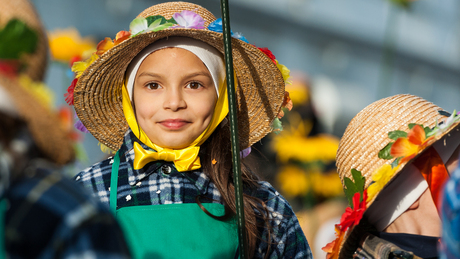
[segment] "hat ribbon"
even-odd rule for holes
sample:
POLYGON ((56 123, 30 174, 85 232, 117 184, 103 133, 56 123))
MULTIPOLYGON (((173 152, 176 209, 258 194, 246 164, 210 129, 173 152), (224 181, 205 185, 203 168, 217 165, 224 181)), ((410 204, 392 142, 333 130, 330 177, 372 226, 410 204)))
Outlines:
POLYGON ((414 161, 413 165, 417 167, 427 182, 436 208, 440 211, 441 202, 440 197, 441 192, 445 182, 449 179, 449 175, 442 159, 438 153, 433 147, 429 147, 419 158, 414 161))
POLYGON ((158 151, 157 152, 144 149, 138 142, 134 142, 134 148, 135 156, 133 166, 135 170, 141 169, 150 162, 158 160, 169 161, 173 161, 175 166, 178 171, 186 171, 199 169, 201 167, 200 160, 198 156, 199 151, 200 147, 194 146, 179 150, 175 150, 167 148, 162 148, 158 147, 158 151))

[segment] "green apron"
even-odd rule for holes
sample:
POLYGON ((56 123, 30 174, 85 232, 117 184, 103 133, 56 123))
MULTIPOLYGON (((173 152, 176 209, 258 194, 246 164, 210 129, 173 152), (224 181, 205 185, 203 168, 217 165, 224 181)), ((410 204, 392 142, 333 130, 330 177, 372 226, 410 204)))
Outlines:
MULTIPOLYGON (((110 207, 122 227, 132 255, 135 259, 156 258, 164 259, 175 258, 198 258, 202 259, 213 258, 231 259, 238 258, 238 237, 234 220, 225 222, 214 219, 206 214, 196 203, 133 206, 116 209, 117 204, 118 171, 120 160, 120 153, 115 154, 112 170, 110 189, 110 207)), ((224 206, 216 203, 202 203, 205 208, 214 215, 224 215, 224 206)))

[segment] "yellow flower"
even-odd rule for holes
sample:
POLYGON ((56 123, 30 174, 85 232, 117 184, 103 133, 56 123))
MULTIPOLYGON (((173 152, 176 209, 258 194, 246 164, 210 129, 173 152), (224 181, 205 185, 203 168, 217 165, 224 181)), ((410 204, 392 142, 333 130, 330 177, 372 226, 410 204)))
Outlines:
POLYGON ((69 28, 65 29, 58 29, 54 31, 49 33, 49 44, 52 56, 55 60, 68 63, 73 57, 77 56, 81 56, 84 52, 95 48, 96 44, 92 38, 88 37, 82 38, 79 33, 75 28, 69 28))
POLYGON ((48 109, 52 109, 54 102, 55 97, 53 91, 44 84, 45 83, 39 82, 35 82, 31 80, 28 76, 22 75, 19 78, 19 82, 21 86, 27 90, 37 101, 41 103, 41 105, 47 108, 48 109))
POLYGON ((108 154, 113 154, 116 152, 114 151, 110 148, 100 142, 98 142, 98 145, 103 153, 108 154))
POLYGON ((306 195, 310 188, 309 186, 309 182, 307 174, 301 169, 294 166, 288 166, 284 168, 277 174, 276 179, 280 185, 280 189, 283 194, 287 197, 293 197, 306 195))
POLYGON ((328 198, 333 197, 339 196, 343 194, 343 189, 342 184, 338 175, 335 171, 327 172, 321 172, 317 171, 309 174, 310 176, 310 182, 313 191, 316 195, 328 198))
POLYGON ((281 163, 285 163, 290 160, 294 160, 308 162, 320 160, 320 161, 329 162, 334 160, 337 152, 339 141, 337 138, 331 135, 324 134, 320 134, 311 137, 307 137, 285 129, 281 134, 274 136, 272 144, 274 149, 277 153, 277 156, 281 163))
POLYGON ((384 165, 376 169, 376 170, 372 175, 372 179, 373 183, 367 188, 368 197, 366 202, 370 202, 383 188, 389 181, 395 173, 397 170, 399 166, 397 166, 393 168, 388 164, 384 164, 384 165))
POLYGON ((92 54, 90 58, 84 61, 74 62, 73 66, 72 67, 72 71, 76 73, 76 78, 79 78, 81 75, 88 67, 90 65, 97 59, 98 59, 98 55, 94 53, 95 54, 92 54))
POLYGON ((286 84, 290 84, 292 82, 288 81, 290 77, 290 71, 287 67, 282 64, 281 64, 275 59, 276 64, 278 68, 282 74, 284 80, 286 84))
POLYGON ((294 105, 295 106, 300 104, 301 105, 305 104, 308 100, 309 96, 309 92, 307 87, 304 83, 300 81, 294 80, 291 85, 286 85, 286 91, 290 92, 290 97, 294 105))

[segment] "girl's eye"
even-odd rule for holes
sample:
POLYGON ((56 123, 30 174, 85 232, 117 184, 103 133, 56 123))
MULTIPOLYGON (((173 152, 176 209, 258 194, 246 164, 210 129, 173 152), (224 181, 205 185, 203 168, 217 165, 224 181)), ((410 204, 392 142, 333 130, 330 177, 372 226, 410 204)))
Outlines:
POLYGON ((204 86, 201 85, 203 84, 201 84, 197 82, 192 82, 188 84, 187 87, 187 88, 194 89, 198 89, 204 86))
POLYGON ((146 86, 147 88, 151 90, 155 90, 161 88, 161 86, 157 83, 148 83, 146 86))

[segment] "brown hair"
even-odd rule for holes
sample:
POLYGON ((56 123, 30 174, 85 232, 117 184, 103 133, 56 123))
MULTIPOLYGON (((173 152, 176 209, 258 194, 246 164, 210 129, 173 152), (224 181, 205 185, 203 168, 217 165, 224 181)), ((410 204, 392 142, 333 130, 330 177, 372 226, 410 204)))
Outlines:
MULTIPOLYGON (((210 137, 203 145, 200 157, 204 173, 208 175, 217 188, 221 195, 227 212, 232 215, 236 215, 235 192, 233 178, 229 124, 222 126, 218 126, 214 132, 210 137)), ((266 258, 270 248, 271 229, 269 222, 269 212, 263 201, 251 195, 257 191, 259 186, 258 182, 259 178, 250 168, 248 164, 242 158, 241 167, 244 195, 243 202, 244 202, 245 224, 248 252, 249 259, 253 257, 256 250, 257 239, 261 239, 269 244, 266 253, 266 258), (269 233, 265 241, 261 234, 261 229, 267 228, 269 233)), ((209 215, 205 208, 201 207, 205 212, 209 215)), ((223 217, 224 220, 228 217, 223 217)))

